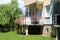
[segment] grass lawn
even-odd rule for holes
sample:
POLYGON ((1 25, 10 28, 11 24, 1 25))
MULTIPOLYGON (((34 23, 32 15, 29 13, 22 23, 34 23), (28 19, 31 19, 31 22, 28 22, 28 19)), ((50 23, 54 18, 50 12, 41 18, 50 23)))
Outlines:
POLYGON ((27 35, 29 36, 24 35, 20 35, 15 32, 11 31, 12 32, 2 33, 0 31, 0 40, 56 40, 53 38, 45 37, 38 35, 27 35))

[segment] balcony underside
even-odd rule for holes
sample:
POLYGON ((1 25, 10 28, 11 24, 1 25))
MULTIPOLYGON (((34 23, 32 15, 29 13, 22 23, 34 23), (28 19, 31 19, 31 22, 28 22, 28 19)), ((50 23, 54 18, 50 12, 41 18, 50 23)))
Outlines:
POLYGON ((19 24, 22 25, 28 25, 35 26, 33 25, 39 26, 43 26, 45 24, 19 24))
POLYGON ((34 3, 40 4, 44 4, 42 5, 45 6, 50 5, 51 1, 52 0, 45 0, 47 1, 41 0, 28 0, 30 1, 26 0, 24 2, 25 7, 26 6, 30 5, 34 3))
POLYGON ((54 0, 55 3, 60 2, 60 0, 54 0))
POLYGON ((43 1, 38 1, 36 2, 28 2, 23 4, 26 6, 36 3, 37 4, 43 4, 43 1))

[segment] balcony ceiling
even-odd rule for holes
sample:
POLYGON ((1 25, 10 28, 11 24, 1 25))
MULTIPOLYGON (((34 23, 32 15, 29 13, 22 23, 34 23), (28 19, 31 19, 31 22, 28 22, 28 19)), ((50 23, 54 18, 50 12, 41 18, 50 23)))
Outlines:
POLYGON ((59 2, 60 2, 60 0, 54 0, 56 2, 54 3, 59 2))
POLYGON ((43 0, 25 0, 24 3, 25 6, 29 5, 33 3, 37 3, 36 2, 41 4, 45 1, 43 0))

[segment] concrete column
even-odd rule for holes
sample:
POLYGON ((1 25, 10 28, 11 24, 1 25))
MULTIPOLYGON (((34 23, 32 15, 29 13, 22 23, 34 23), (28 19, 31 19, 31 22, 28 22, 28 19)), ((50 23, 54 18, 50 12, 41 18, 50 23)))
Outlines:
POLYGON ((56 27, 56 40, 58 40, 58 29, 56 27))
POLYGON ((26 26, 26 35, 28 35, 28 26, 26 26))
POLYGON ((20 32, 21 34, 21 29, 22 29, 20 24, 20 32))
POLYGON ((22 34, 23 32, 23 24, 22 26, 22 34))

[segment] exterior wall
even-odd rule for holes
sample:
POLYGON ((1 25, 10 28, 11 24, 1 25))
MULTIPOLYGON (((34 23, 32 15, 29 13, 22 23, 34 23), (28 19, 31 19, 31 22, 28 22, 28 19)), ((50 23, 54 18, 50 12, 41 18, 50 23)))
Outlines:
POLYGON ((41 35, 46 36, 50 36, 52 28, 52 26, 46 26, 48 25, 44 26, 43 30, 43 34, 41 35))
POLYGON ((43 7, 42 14, 44 22, 44 24, 52 24, 52 13, 51 15, 48 13, 47 12, 46 7, 43 7))
POLYGON ((52 24, 52 20, 53 8, 53 0, 50 5, 46 6, 43 6, 42 13, 42 15, 44 19, 44 24, 52 24))

